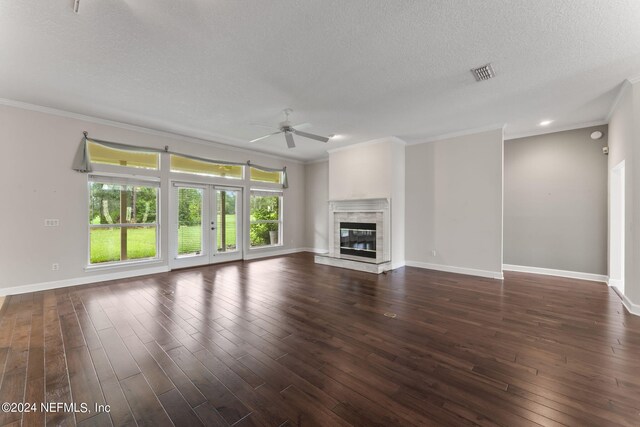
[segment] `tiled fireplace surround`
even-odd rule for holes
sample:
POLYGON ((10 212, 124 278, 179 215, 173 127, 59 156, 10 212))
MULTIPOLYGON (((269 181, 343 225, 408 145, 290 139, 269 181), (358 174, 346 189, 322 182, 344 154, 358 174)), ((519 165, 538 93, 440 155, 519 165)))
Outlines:
POLYGON ((336 200, 329 202, 329 254, 316 256, 317 263, 375 273, 379 273, 391 269, 390 205, 389 199, 380 198, 378 199, 336 200), (376 259, 349 255, 340 254, 340 222, 363 222, 376 224, 376 259))

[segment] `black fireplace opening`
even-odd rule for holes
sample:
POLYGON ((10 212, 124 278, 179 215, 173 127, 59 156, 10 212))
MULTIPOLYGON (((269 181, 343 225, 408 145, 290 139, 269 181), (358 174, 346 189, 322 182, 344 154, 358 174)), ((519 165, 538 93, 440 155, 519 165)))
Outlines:
POLYGON ((340 222, 340 254, 371 258, 376 259, 376 223, 372 223, 340 222))

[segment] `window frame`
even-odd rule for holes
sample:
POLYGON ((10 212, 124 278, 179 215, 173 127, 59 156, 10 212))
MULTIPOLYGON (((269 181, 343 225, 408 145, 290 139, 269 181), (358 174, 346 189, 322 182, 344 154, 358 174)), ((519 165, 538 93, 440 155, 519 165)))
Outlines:
POLYGON ((284 246, 284 220, 283 216, 284 208, 284 192, 282 189, 266 188, 250 188, 249 191, 248 216, 249 220, 247 224, 248 244, 248 250, 250 251, 263 250, 271 248, 275 248, 284 246), (278 219, 276 220, 252 220, 251 200, 255 192, 266 197, 271 196, 279 196, 278 219), (254 224, 260 224, 262 223, 268 224, 270 223, 274 223, 278 224, 278 243, 274 245, 252 246, 251 241, 251 226, 254 224))
MULTIPOLYGON (((90 270, 114 268, 132 265, 161 263, 163 259, 161 242, 162 228, 161 216, 162 204, 161 198, 162 190, 160 178, 154 177, 114 174, 97 172, 88 174, 87 181, 87 193, 86 198, 88 211, 86 215, 87 221, 87 243, 86 247, 87 251, 85 270, 90 270), (155 188, 156 192, 156 216, 155 223, 124 223, 120 222, 117 224, 91 224, 90 214, 91 204, 91 184, 95 182, 105 184, 120 185, 130 187, 144 187, 155 188), (111 261, 96 263, 91 263, 91 230, 103 228, 131 228, 140 226, 149 227, 155 226, 155 257, 142 258, 111 261)), ((103 167, 112 165, 99 164, 103 167)))

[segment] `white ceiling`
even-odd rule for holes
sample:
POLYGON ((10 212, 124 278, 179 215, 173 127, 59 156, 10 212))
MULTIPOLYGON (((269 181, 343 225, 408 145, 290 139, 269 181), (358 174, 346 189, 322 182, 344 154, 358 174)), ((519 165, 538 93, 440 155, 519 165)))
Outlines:
POLYGON ((505 125, 506 137, 541 131, 537 123, 545 118, 555 120, 547 131, 606 119, 622 80, 640 74, 640 1, 588 0, 444 0, 440 1, 338 0, 80 0, 80 14, 72 13, 73 0, 0 0, 0 97, 221 142, 306 160, 324 156, 326 149, 393 135, 411 143, 471 129, 505 125), (334 133, 345 137, 325 144, 297 137, 298 147, 289 151, 281 135, 251 145, 245 142, 269 131, 250 123, 278 124, 284 107, 293 107, 292 122, 311 122, 305 131, 326 135, 334 133), (468 69, 491 61, 498 77, 477 84, 468 69))

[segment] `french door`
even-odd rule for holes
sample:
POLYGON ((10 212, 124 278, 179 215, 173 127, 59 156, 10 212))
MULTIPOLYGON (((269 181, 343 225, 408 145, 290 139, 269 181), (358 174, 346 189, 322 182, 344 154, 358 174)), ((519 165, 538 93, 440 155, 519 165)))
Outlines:
POLYGON ((243 227, 242 188, 226 187, 211 185, 183 183, 176 183, 172 185, 171 210, 171 268, 187 267, 242 259, 242 233, 243 227))

